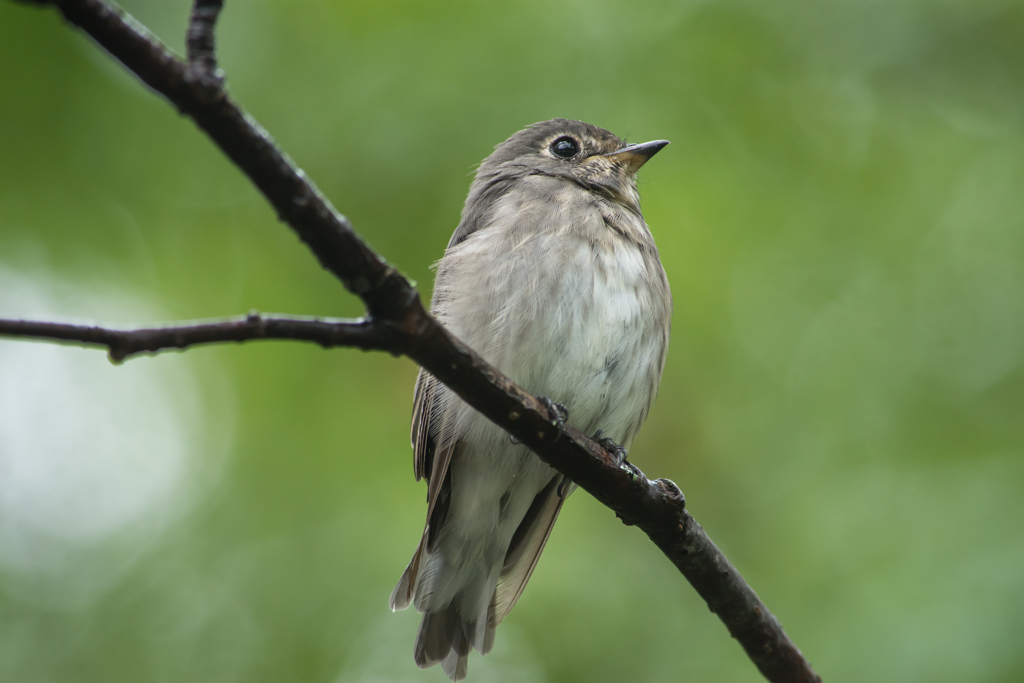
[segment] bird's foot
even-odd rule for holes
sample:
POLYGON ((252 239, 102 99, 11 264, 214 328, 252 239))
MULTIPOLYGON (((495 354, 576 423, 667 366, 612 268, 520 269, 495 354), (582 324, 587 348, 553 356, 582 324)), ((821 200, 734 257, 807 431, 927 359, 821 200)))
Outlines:
POLYGON ((547 397, 538 397, 540 401, 547 409, 550 415, 554 415, 552 423, 561 432, 569 415, 567 408, 563 404, 557 403, 547 397))
POLYGON ((625 461, 627 456, 627 450, 607 436, 604 436, 602 430, 598 430, 592 438, 613 456, 617 467, 621 467, 625 461))
MULTIPOLYGON (((558 435, 562 433, 562 429, 565 425, 565 421, 569 419, 569 411, 561 403, 557 403, 546 396, 539 396, 537 397, 548 411, 548 415, 552 415, 551 423, 555 428, 555 438, 557 439, 558 435)), ((509 433, 509 440, 513 443, 519 443, 519 439, 509 433)))
MULTIPOLYGON (((557 403, 547 397, 538 397, 539 400, 553 417, 552 423, 557 429, 557 433, 560 433, 568 418, 568 410, 563 404, 557 403)), ((521 442, 512 435, 509 435, 510 442, 517 445, 521 442)))

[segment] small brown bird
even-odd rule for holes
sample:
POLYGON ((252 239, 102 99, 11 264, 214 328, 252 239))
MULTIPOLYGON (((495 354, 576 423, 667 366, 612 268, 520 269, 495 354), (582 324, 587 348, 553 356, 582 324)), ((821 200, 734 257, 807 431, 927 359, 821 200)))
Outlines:
MULTIPOLYGON (((668 141, 628 145, 606 130, 578 121, 555 119, 530 126, 504 141, 480 166, 463 209, 462 219, 437 267, 432 313, 452 332, 527 391, 557 401, 577 428, 628 448, 646 418, 660 381, 669 340, 672 300, 654 240, 642 217, 635 172, 668 141)), ((415 663, 424 668, 440 662, 451 680, 464 679, 471 647, 485 655, 493 647, 495 628, 512 609, 534 569, 572 483, 469 406, 423 370, 416 383, 411 435, 416 479, 428 478, 427 525, 410 563, 390 598, 392 611, 413 605, 424 614, 414 649, 415 663)))

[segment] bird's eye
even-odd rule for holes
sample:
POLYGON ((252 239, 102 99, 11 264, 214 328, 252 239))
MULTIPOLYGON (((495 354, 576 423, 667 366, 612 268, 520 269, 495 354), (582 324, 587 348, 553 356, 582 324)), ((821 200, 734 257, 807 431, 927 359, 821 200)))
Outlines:
POLYGON ((555 156, 564 159, 569 159, 575 156, 579 151, 579 146, 575 139, 568 136, 564 136, 555 140, 551 145, 549 149, 555 156))

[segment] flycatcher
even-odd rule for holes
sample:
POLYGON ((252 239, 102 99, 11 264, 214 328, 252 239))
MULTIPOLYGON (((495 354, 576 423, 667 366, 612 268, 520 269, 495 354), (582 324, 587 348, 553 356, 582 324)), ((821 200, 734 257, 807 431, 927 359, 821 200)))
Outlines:
MULTIPOLYGON (((670 334, 671 294, 655 243, 642 216, 635 172, 669 142, 659 141, 628 145, 606 130, 578 121, 555 119, 530 126, 501 143, 479 167, 457 227, 437 268, 431 312, 454 334, 528 392, 557 401, 575 426, 625 454, 645 419, 660 383, 670 334)), ((495 629, 515 605, 533 571, 572 483, 464 402, 422 369, 416 383, 411 435, 416 479, 428 479, 427 528, 390 600, 393 611, 414 605, 423 617, 414 648, 415 662, 424 668, 440 662, 451 680, 464 679, 471 647, 486 655, 493 646, 495 629)))

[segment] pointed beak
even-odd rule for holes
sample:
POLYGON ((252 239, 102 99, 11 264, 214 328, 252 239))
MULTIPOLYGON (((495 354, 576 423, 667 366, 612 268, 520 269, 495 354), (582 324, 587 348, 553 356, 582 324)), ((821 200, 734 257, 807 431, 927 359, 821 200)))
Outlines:
POLYGON ((624 163, 628 166, 635 172, 660 150, 670 143, 666 140, 657 140, 649 142, 629 145, 613 152, 603 155, 610 159, 624 163))

